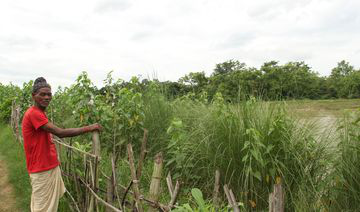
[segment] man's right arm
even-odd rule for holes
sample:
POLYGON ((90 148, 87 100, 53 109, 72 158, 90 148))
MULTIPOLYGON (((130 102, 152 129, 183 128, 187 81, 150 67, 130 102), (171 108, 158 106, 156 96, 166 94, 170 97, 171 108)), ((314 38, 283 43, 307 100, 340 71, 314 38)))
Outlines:
POLYGON ((50 122, 49 122, 40 127, 42 128, 42 129, 55 135, 61 138, 66 137, 71 137, 83 134, 89 132, 96 131, 94 130, 99 130, 99 132, 102 128, 100 124, 95 124, 83 127, 77 128, 65 128, 67 129, 60 128, 50 122))

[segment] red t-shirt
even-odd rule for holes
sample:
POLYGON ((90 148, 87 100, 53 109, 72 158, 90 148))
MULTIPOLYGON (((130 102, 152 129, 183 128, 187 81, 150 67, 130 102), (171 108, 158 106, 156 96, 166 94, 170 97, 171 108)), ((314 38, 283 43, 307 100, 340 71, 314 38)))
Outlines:
POLYGON ((59 164, 55 145, 52 141, 52 137, 50 133, 45 131, 40 127, 48 123, 48 119, 45 112, 34 106, 32 106, 25 112, 22 123, 22 134, 23 134, 27 168, 29 173, 34 173, 49 170, 58 166, 59 164))

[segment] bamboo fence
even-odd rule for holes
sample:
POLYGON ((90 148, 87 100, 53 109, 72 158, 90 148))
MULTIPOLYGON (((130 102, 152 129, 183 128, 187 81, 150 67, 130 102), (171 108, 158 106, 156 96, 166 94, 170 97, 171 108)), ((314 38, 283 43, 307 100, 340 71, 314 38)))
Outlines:
MULTIPOLYGON (((147 197, 141 192, 140 181, 142 174, 142 168, 147 152, 146 148, 148 131, 145 129, 138 161, 136 165, 132 145, 128 143, 127 150, 128 162, 131 174, 131 179, 127 186, 119 184, 119 169, 118 164, 119 154, 114 151, 110 161, 102 161, 101 154, 101 149, 99 132, 95 131, 92 135, 92 150, 89 152, 76 147, 70 142, 54 137, 53 140, 57 147, 58 155, 61 165, 62 175, 67 187, 66 197, 70 200, 69 205, 72 211, 83 212, 95 212, 104 211, 109 212, 113 211, 117 212, 134 211, 142 212, 145 211, 161 211, 165 212, 170 211, 175 208, 181 185, 180 181, 176 181, 174 186, 170 171, 165 179, 170 198, 169 203, 163 203, 159 202, 159 198, 161 190, 160 186, 163 179, 163 157, 161 152, 156 155, 154 159, 154 166, 148 193, 147 197), (111 171, 109 176, 99 169, 101 163, 110 163, 111 171), (100 179, 105 179, 105 181, 100 182, 100 179)), ((284 192, 281 183, 274 184, 274 190, 269 197, 269 212, 284 212, 284 192)), ((20 108, 14 101, 12 107, 10 124, 12 128, 17 141, 23 145, 23 140, 20 131, 20 108)), ((223 190, 229 205, 234 212, 240 212, 239 205, 232 190, 225 183, 223 190)), ((219 208, 220 200, 220 172, 216 170, 214 188, 212 200, 215 206, 219 208)))

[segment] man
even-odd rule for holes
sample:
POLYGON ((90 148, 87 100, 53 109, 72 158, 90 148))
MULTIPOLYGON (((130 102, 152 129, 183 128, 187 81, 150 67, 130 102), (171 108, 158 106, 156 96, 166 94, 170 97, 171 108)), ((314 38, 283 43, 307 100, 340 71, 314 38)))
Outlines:
POLYGON ((34 106, 31 107, 25 112, 22 123, 22 131, 23 135, 27 169, 29 173, 32 187, 31 206, 31 212, 56 212, 58 207, 59 198, 62 197, 65 192, 65 187, 61 175, 55 144, 53 143, 51 133, 59 137, 70 137, 102 129, 101 125, 95 124, 79 128, 73 128, 63 129, 56 126, 48 120, 45 111, 52 98, 51 88, 44 78, 41 77, 36 79, 33 86, 32 97, 35 103, 34 106))

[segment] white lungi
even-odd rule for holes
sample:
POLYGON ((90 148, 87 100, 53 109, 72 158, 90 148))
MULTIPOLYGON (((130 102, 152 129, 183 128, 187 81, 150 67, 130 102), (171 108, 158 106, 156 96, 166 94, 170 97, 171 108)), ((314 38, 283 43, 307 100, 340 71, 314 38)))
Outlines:
POLYGON ((56 212, 58 208, 59 199, 62 197, 65 192, 65 187, 61 175, 61 171, 58 165, 56 168, 47 171, 36 173, 30 173, 30 177, 32 189, 31 202, 31 212, 56 212))

